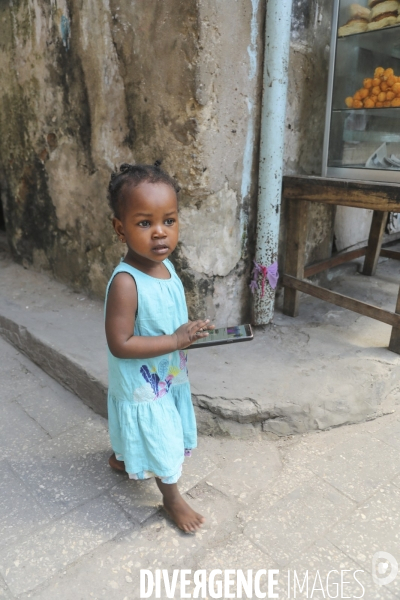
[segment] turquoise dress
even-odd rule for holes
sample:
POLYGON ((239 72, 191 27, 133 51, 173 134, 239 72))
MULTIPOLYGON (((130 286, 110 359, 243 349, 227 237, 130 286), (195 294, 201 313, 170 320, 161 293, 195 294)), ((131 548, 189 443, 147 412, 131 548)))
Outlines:
MULTIPOLYGON (((118 460, 123 460, 130 479, 145 479, 152 476, 160 477, 164 483, 175 483, 179 478, 185 455, 190 455, 189 449, 197 447, 197 432, 187 368, 187 350, 181 350, 153 358, 139 359, 117 359, 108 349, 109 382, 108 397, 108 419, 111 444, 118 460)), ((170 279, 160 279, 152 277, 123 262, 116 267, 107 286, 106 302, 110 285, 115 275, 121 272, 129 273, 135 279, 138 296, 138 306, 133 335, 141 336, 170 335, 188 320, 188 313, 182 284, 171 262, 165 259, 164 263, 170 274, 170 279)))

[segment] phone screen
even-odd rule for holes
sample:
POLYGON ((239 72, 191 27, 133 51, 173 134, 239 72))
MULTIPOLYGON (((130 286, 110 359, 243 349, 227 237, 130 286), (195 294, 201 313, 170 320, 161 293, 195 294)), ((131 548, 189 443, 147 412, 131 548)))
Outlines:
POLYGON ((210 345, 226 343, 237 341, 243 341, 246 339, 252 339, 252 333, 250 327, 247 325, 239 325, 231 327, 224 327, 209 331, 209 335, 194 342, 191 347, 206 345, 210 345))

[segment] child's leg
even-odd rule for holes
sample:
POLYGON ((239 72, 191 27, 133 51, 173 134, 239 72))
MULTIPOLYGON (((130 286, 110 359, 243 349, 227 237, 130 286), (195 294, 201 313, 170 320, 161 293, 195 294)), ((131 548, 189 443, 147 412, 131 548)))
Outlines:
POLYGON ((203 524, 205 520, 203 516, 196 512, 188 505, 179 492, 177 484, 169 484, 163 483, 160 479, 156 477, 156 483, 163 496, 163 502, 164 508, 179 528, 186 532, 195 532, 203 524))
POLYGON ((118 471, 125 472, 125 466, 124 461, 118 460, 116 457, 115 453, 114 453, 110 456, 109 461, 109 465, 113 468, 118 471))

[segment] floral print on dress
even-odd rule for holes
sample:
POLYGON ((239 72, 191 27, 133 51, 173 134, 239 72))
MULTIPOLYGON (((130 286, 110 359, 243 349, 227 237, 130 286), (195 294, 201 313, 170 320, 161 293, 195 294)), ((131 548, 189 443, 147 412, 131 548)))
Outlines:
POLYGON ((146 383, 134 391, 134 399, 139 402, 156 400, 167 394, 172 384, 186 383, 188 374, 187 365, 187 353, 183 351, 179 351, 180 363, 179 367, 169 364, 169 360, 165 359, 159 361, 158 368, 154 367, 149 368, 147 365, 141 365, 140 372, 146 383))
POLYGON ((185 371, 188 376, 187 359, 187 351, 181 351, 183 350, 179 351, 180 361, 180 369, 185 371))

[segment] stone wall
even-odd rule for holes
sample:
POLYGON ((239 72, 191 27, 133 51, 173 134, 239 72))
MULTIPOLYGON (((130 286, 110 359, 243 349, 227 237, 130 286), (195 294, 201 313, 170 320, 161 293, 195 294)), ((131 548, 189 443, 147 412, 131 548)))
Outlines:
MULTIPOLYGON (((14 0, 0 3, 0 186, 8 238, 14 257, 28 267, 50 271, 58 279, 102 298, 106 283, 123 250, 113 233, 105 194, 110 172, 122 162, 162 162, 162 166, 180 182, 181 241, 173 257, 186 287, 191 316, 210 315, 218 324, 250 318, 249 275, 254 244, 258 141, 261 96, 262 42, 265 4, 263 0, 90 0, 14 0)), ((330 9, 327 0, 322 4, 302 2, 294 8, 288 105, 285 172, 319 172, 324 112, 330 9)), ((320 213, 317 235, 328 240, 328 217, 320 213)))
MULTIPOLYGON (((333 0, 294 0, 293 5, 291 41, 289 68, 289 85, 286 120, 285 158, 284 171, 287 175, 300 174, 320 176, 322 171, 322 155, 325 120, 327 86, 333 0)), ((326 205, 310 204, 308 220, 307 263, 323 259, 330 255, 333 235, 334 208, 326 205)), ((285 211, 286 207, 282 206, 280 241, 280 265, 284 267, 285 211)))

